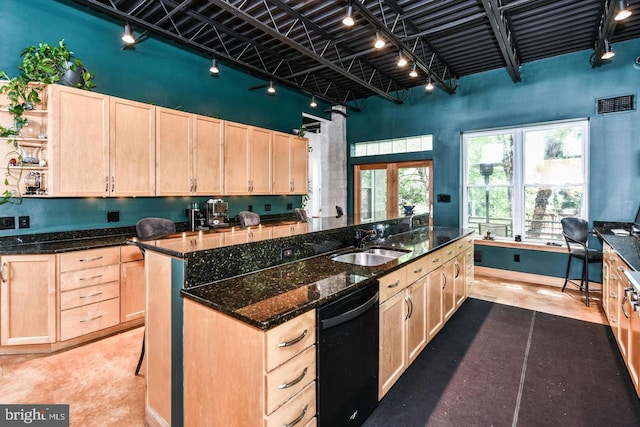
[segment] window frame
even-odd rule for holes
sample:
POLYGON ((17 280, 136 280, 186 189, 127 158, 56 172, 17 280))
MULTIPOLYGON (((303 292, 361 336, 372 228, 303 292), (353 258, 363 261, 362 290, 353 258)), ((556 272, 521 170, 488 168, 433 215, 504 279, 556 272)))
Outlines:
MULTIPOLYGON (((503 184, 494 184, 488 186, 497 188, 512 187, 513 200, 511 205, 512 213, 512 237, 496 237, 497 240, 513 240, 516 235, 520 235, 523 241, 536 242, 543 242, 547 241, 558 242, 562 239, 541 238, 541 239, 526 237, 526 187, 535 186, 537 183, 525 183, 525 172, 526 161, 524 157, 525 145, 525 136, 527 132, 536 131, 545 131, 570 127, 580 127, 582 134, 582 183, 574 183, 582 186, 582 202, 579 216, 588 220, 589 204, 589 149, 590 145, 589 122, 587 118, 566 120, 474 131, 466 131, 461 133, 461 196, 462 204, 460 222, 463 228, 471 229, 468 222, 469 214, 469 208, 468 191, 470 187, 468 173, 468 149, 469 139, 476 137, 511 134, 513 139, 513 179, 511 185, 503 184)), ((570 183, 562 183, 562 185, 553 185, 554 189, 570 183)), ((479 188, 475 184, 472 188, 479 188)))

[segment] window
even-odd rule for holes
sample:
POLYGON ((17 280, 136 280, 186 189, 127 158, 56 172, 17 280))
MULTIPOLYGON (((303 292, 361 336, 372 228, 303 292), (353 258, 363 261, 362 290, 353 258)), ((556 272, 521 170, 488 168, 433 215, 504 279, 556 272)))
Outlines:
POLYGON ((429 151, 433 149, 433 140, 432 135, 419 136, 386 140, 371 141, 354 143, 351 147, 351 157, 359 157, 381 155, 404 153, 424 151, 429 151))
POLYGON ((510 238, 518 235, 527 240, 562 240, 561 219, 568 216, 587 218, 588 172, 588 121, 582 120, 568 122, 545 124, 483 132, 464 132, 463 137, 463 225, 485 236, 488 230, 492 236, 510 238))
POLYGON ((363 221, 372 221, 406 215, 404 206, 413 206, 413 213, 418 214, 429 213, 431 208, 432 192, 432 161, 415 161, 411 162, 381 163, 360 165, 354 166, 355 190, 354 209, 358 218, 363 221))

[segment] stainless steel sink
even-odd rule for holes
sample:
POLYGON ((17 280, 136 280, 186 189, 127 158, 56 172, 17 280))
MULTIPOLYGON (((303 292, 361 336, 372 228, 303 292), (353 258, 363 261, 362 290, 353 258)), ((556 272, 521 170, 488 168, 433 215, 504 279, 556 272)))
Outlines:
POLYGON ((381 248, 372 248, 364 251, 351 252, 332 256, 331 259, 335 261, 362 266, 378 266, 396 259, 410 251, 393 250, 381 248))

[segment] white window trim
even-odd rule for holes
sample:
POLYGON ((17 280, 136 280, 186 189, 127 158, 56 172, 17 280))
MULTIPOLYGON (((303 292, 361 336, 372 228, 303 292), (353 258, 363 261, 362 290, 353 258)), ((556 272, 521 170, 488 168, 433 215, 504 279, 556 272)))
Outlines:
MULTIPOLYGON (((466 220, 468 216, 468 198, 467 189, 469 184, 466 172, 468 164, 467 151, 469 138, 474 137, 501 134, 512 134, 514 143, 514 167, 513 188, 514 202, 512 207, 513 213, 512 223, 513 229, 513 235, 521 235, 523 241, 536 242, 542 242, 548 240, 526 238, 524 220, 525 216, 524 177, 524 160, 523 156, 524 146, 524 134, 528 131, 536 131, 559 128, 565 125, 582 127, 583 143, 582 159, 583 169, 583 197, 580 216, 588 221, 589 203, 589 161, 590 145, 589 118, 578 118, 574 119, 498 128, 461 132, 461 152, 461 194, 462 206, 459 222, 463 227, 468 228, 466 220)), ((495 237, 496 240, 513 240, 513 237, 495 237)))

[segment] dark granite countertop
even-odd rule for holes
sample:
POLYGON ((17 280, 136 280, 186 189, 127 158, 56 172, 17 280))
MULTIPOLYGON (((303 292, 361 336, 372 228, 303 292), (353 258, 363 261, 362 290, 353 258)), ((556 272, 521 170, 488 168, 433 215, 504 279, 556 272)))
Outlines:
POLYGON ((610 245, 634 271, 640 271, 640 236, 635 235, 623 236, 616 235, 609 231, 600 230, 596 228, 595 230, 598 236, 610 245))
POLYGON ((267 330, 320 305, 337 298, 435 250, 472 233, 472 231, 455 228, 433 227, 424 227, 388 237, 382 241, 376 241, 374 246, 392 247, 412 250, 407 254, 376 267, 365 267, 334 261, 330 259, 333 254, 352 250, 354 248, 338 250, 255 272, 182 290, 181 294, 185 297, 222 312, 260 329, 267 330))

